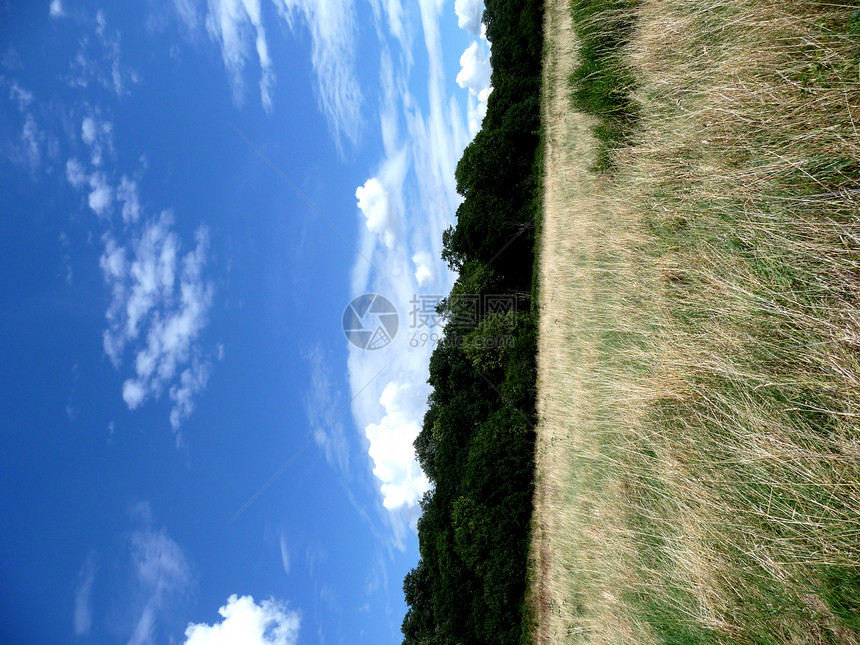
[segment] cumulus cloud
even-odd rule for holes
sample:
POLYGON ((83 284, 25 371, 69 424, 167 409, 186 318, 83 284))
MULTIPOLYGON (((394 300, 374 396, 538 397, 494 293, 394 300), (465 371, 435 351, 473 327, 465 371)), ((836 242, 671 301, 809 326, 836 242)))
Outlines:
POLYGON ((49 13, 52 18, 58 18, 64 16, 65 14, 64 8, 61 0, 52 0, 50 4, 49 13))
POLYGON ((483 47, 475 40, 462 54, 460 60, 461 69, 457 76, 456 80, 459 86, 469 91, 468 106, 467 110, 470 134, 473 136, 480 128, 487 109, 487 101, 492 89, 490 85, 491 68, 489 59, 483 47))
POLYGON ((213 289, 203 274, 208 248, 208 232, 204 226, 196 232, 196 247, 182 257, 179 237, 172 229, 172 215, 167 211, 149 221, 127 247, 108 234, 105 238, 105 248, 100 260, 103 276, 111 291, 112 299, 107 315, 109 325, 103 336, 105 352, 116 367, 120 366, 124 351, 129 344, 135 345, 134 374, 124 382, 121 395, 130 409, 135 409, 151 397, 158 398, 166 387, 173 405, 170 415, 171 425, 175 431, 193 410, 193 397, 204 388, 209 376, 210 362, 202 357, 197 345, 198 337, 207 322, 213 289))
MULTIPOLYGON (((262 21, 260 0, 209 0, 206 27, 210 37, 220 45, 224 64, 230 78, 235 103, 240 106, 244 99, 244 85, 243 74, 246 64, 251 58, 251 40, 261 69, 261 76, 259 84, 262 105, 267 112, 272 111, 272 99, 271 95, 275 81, 275 76, 262 21)), ((182 3, 176 6, 185 20, 191 15, 182 3)))
POLYGON ((429 390, 426 384, 431 343, 409 345, 414 334, 441 332, 441 328, 414 328, 408 313, 415 295, 437 298, 449 291, 453 277, 441 259, 441 232, 451 223, 460 199, 454 185, 454 168, 469 138, 463 121, 461 104, 447 92, 440 27, 442 3, 432 0, 419 0, 419 10, 429 72, 426 106, 410 93, 408 79, 413 52, 390 52, 383 47, 380 65, 380 79, 383 90, 380 123, 385 153, 378 171, 355 192, 363 227, 360 249, 380 271, 371 271, 363 258, 356 259, 351 287, 355 293, 378 292, 389 298, 401 310, 401 332, 385 350, 369 352, 350 347, 348 363, 351 390, 355 395, 371 381, 366 393, 353 400, 352 409, 357 427, 363 428, 374 475, 378 479, 383 506, 395 513, 389 514, 396 544, 402 544, 404 522, 416 519, 418 501, 430 485, 415 459, 413 443, 420 429, 429 390))
POLYGON ((79 571, 74 600, 73 622, 76 635, 81 636, 86 634, 90 631, 92 622, 92 592, 95 579, 96 568, 95 553, 90 553, 79 571))
POLYGON ((428 251, 423 250, 416 253, 412 256, 412 261, 415 267, 415 279, 419 287, 429 283, 435 281, 437 275, 436 266, 438 263, 428 251))
MULTIPOLYGON (((122 384, 122 398, 131 411, 167 391, 172 404, 169 419, 179 447, 183 441, 178 429, 194 410, 196 397, 205 387, 210 376, 212 360, 200 350, 199 335, 207 323, 213 294, 212 284, 204 276, 209 240, 207 228, 202 226, 195 233, 196 246, 183 255, 181 238, 173 229, 173 216, 169 210, 140 223, 144 215, 137 182, 124 174, 115 188, 104 170, 88 172, 79 160, 71 157, 66 164, 66 178, 72 187, 87 192, 87 204, 101 219, 111 215, 115 201, 121 204, 122 232, 111 226, 103 237, 104 249, 99 261, 103 277, 110 291, 111 301, 106 314, 108 327, 103 334, 103 349, 116 369, 121 369, 126 349, 131 347, 134 353, 133 374, 122 384)), ((91 148, 98 144, 99 137, 109 135, 112 129, 93 116, 82 120, 81 137, 91 148)))
POLYGON ((359 208, 365 217, 365 223, 368 230, 378 236, 380 240, 386 247, 392 248, 395 240, 395 219, 392 214, 388 193, 379 179, 374 177, 367 180, 364 185, 357 188, 355 194, 359 208))
POLYGON ((384 411, 384 416, 378 424, 369 424, 365 431, 370 444, 369 454, 374 463, 373 473, 382 483, 383 506, 392 509, 407 505, 415 505, 429 486, 429 482, 415 460, 413 444, 420 430, 416 418, 423 405, 418 389, 407 383, 389 382, 384 389, 379 401, 384 411))
POLYGON ((408 159, 405 148, 393 155, 384 162, 378 175, 369 179, 361 186, 357 188, 355 194, 358 206, 365 218, 365 224, 368 231, 375 235, 381 244, 389 250, 393 248, 398 238, 404 209, 402 192, 405 175, 408 169, 408 159))
POLYGON ((461 56, 460 61, 461 70, 456 77, 456 81, 461 88, 468 89, 476 95, 480 96, 484 93, 488 94, 491 70, 489 60, 477 41, 474 41, 464 52, 461 56))
POLYGON ((483 0, 455 0, 455 10, 458 20, 458 26, 470 32, 476 36, 480 35, 481 31, 481 24, 484 7, 483 0))
POLYGON ((234 594, 229 597, 226 605, 218 609, 223 620, 212 625, 204 624, 189 624, 185 632, 185 645, 226 645, 230 644, 255 645, 293 645, 297 642, 301 620, 299 612, 288 609, 286 605, 273 599, 264 600, 258 605, 251 596, 238 596, 234 594))
POLYGON ((295 29, 300 18, 311 34, 311 60, 316 80, 316 96, 321 109, 326 118, 336 143, 340 149, 344 139, 356 145, 360 134, 362 94, 355 71, 355 43, 357 31, 355 9, 352 0, 274 0, 280 13, 291 29, 295 29))

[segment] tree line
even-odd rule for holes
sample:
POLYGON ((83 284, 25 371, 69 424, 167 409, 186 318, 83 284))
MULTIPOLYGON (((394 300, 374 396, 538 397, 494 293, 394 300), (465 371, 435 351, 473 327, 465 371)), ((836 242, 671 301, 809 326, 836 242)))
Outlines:
POLYGON ((457 211, 457 224, 443 233, 443 258, 459 275, 448 297, 441 302, 437 311, 447 322, 443 337, 430 358, 429 383, 433 388, 423 426, 415 442, 417 458, 433 485, 421 501, 422 514, 418 522, 420 561, 405 577, 403 588, 408 609, 402 625, 404 644, 514 644, 523 640, 527 557, 532 503, 534 460, 536 313, 533 305, 535 289, 535 242, 539 226, 540 136, 540 94, 543 8, 541 0, 486 0, 483 19, 492 48, 492 90, 482 128, 465 150, 456 170, 457 190, 464 199, 457 211))

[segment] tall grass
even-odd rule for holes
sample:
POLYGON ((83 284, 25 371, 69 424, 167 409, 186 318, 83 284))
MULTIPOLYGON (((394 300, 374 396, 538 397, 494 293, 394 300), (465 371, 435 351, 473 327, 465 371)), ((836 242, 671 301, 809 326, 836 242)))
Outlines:
MULTIPOLYGON (((633 76, 623 82, 636 113, 636 125, 622 144, 601 147, 600 121, 575 139, 559 135, 555 155, 548 150, 547 184, 560 172, 581 178, 554 196, 569 202, 553 216, 567 219, 554 233, 579 230, 576 240, 544 243, 541 259, 550 275, 542 274, 544 310, 539 358, 542 420, 538 451, 539 486, 554 487, 539 507, 547 549, 534 555, 558 600, 538 617, 546 627, 536 635, 543 641, 694 643, 860 643, 860 135, 860 14, 855 3, 754 0, 640 0, 621 23, 630 26, 611 56, 633 76), (546 344, 560 324, 567 348, 546 344), (596 177, 600 153, 610 160, 596 177)), ((614 1, 604 28, 620 24, 614 1)), ((545 203, 545 235, 552 235, 550 204, 545 203)), ((578 1, 568 11, 581 19, 578 1)))

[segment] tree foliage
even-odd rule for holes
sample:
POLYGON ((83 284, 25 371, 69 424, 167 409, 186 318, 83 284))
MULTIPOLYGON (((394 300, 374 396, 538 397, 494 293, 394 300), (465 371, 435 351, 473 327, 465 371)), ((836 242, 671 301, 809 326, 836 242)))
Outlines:
POLYGON ((540 89, 542 30, 541 0, 487 0, 484 19, 492 46, 492 91, 482 129, 466 149, 456 171, 457 191, 465 198, 457 212, 457 224, 443 234, 443 257, 459 275, 450 295, 440 303, 439 312, 447 322, 442 340, 431 356, 429 382, 433 389, 423 424, 415 443, 417 459, 434 486, 421 500, 422 514, 418 522, 420 562, 405 578, 403 588, 408 610, 402 625, 405 645, 515 644, 521 640, 529 522, 531 513, 533 477, 536 324, 530 300, 538 196, 538 147, 540 139, 540 89), (513 308, 501 312, 489 305, 488 297, 508 296, 513 308))

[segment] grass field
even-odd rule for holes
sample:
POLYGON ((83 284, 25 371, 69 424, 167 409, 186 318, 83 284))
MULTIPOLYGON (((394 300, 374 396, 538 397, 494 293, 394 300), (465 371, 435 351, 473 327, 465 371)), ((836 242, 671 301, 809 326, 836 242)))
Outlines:
POLYGON ((608 0, 602 2, 547 0, 544 75, 544 197, 540 255, 539 423, 530 602, 536 618, 534 639, 541 643, 860 643, 860 135, 860 12, 856 3, 749 0, 608 0))

